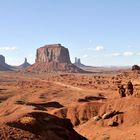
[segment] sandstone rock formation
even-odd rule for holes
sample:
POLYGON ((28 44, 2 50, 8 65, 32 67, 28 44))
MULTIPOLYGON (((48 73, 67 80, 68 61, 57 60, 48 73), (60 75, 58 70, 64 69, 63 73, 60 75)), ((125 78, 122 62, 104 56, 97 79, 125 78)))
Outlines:
POLYGON ((12 68, 11 66, 5 63, 5 57, 2 55, 0 55, 0 71, 5 71, 13 69, 12 68))
POLYGON ((24 63, 19 66, 18 68, 20 69, 24 69, 30 66, 31 64, 28 63, 27 59, 26 57, 24 63))
POLYGON ((76 65, 78 67, 85 67, 87 66, 81 63, 81 59, 76 57, 75 56, 75 61, 74 65, 76 65))
POLYGON ((140 70, 140 67, 137 65, 133 65, 132 67, 132 71, 139 70, 140 70))
POLYGON ((39 62, 44 62, 49 63, 49 62, 64 63, 69 63, 67 64, 71 63, 70 60, 69 53, 68 49, 63 47, 63 46, 60 45, 62 44, 54 44, 52 45, 46 45, 38 49, 37 48, 36 60, 37 64, 39 62))
POLYGON ((77 67, 71 63, 68 49, 64 47, 60 44, 53 44, 51 45, 46 45, 38 49, 37 50, 35 64, 34 64, 30 67, 29 67, 28 71, 35 72, 84 72, 83 70, 77 67))

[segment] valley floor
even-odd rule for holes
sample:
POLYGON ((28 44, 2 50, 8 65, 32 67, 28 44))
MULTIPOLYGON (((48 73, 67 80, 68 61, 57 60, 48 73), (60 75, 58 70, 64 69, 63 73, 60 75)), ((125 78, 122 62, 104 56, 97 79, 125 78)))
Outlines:
POLYGON ((110 139, 115 140, 138 140, 140 136, 139 132, 140 128, 140 81, 139 75, 135 76, 129 74, 127 75, 121 75, 120 73, 104 75, 94 74, 47 74, 37 75, 28 73, 10 72, 0 72, 0 102, 1 100, 0 109, 0 134, 2 139, 10 139, 11 137, 16 139, 21 138, 21 133, 25 138, 36 139, 42 139, 47 138, 51 140, 68 139, 84 139, 86 138, 90 140, 106 140, 110 139), (123 83, 124 87, 130 79, 134 86, 134 94, 132 97, 128 97, 120 98, 118 91, 118 86, 123 83), (105 118, 103 116, 108 113, 111 115, 105 118), (36 127, 40 128, 40 130, 32 129, 36 127), (45 127, 46 120, 49 122, 45 127))

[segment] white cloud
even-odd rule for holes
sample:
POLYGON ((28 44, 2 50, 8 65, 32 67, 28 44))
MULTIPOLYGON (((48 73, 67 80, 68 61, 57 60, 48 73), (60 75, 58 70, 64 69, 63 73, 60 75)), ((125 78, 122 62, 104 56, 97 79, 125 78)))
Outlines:
POLYGON ((130 51, 126 51, 121 53, 120 52, 116 52, 111 54, 111 56, 117 57, 118 56, 132 56, 136 53, 130 51))
POLYGON ((123 56, 130 56, 134 55, 134 52, 127 51, 123 53, 123 56))
POLYGON ((121 53, 120 53, 114 52, 116 53, 113 53, 110 55, 116 57, 121 55, 121 53))
POLYGON ((102 46, 96 46, 95 51, 100 51, 104 50, 104 47, 102 46))
POLYGON ((0 47, 0 51, 13 51, 18 49, 15 47, 0 47))

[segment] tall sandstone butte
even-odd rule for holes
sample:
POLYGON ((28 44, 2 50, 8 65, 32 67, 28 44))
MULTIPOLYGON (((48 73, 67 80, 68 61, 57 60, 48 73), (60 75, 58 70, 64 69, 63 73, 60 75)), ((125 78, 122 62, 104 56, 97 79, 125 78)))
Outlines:
POLYGON ((64 47, 60 44, 53 44, 49 45, 46 45, 42 47, 37 49, 36 56, 35 64, 34 64, 28 68, 28 71, 35 72, 60 72, 58 71, 63 72, 84 72, 83 70, 77 67, 71 63, 68 49, 64 47))
POLYGON ((69 63, 67 64, 71 63, 70 60, 69 53, 68 49, 62 46, 60 45, 62 44, 55 44, 51 45, 46 45, 38 49, 37 50, 36 59, 36 63, 40 62, 44 62, 49 63, 49 62, 62 63, 69 63))

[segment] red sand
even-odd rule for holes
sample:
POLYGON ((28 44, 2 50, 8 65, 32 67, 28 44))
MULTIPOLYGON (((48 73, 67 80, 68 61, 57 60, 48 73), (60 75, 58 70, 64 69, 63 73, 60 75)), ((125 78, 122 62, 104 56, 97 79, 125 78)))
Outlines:
POLYGON ((113 74, 104 75, 86 74, 44 74, 40 75, 15 73, 15 72, 7 73, 9 72, 0 72, 0 102, 1 100, 0 109, 0 139, 13 139, 11 138, 20 139, 48 139, 52 140, 71 139, 85 139, 81 136, 83 136, 90 140, 105 140, 109 139, 116 140, 125 140, 129 139, 134 140, 139 140, 140 136, 139 129, 140 131, 140 93, 139 95, 140 87, 140 81, 139 77, 132 74, 125 75, 113 74), (117 90, 120 83, 126 85, 128 80, 131 80, 134 85, 134 95, 131 97, 120 98, 117 90), (106 119, 103 119, 103 115, 112 111, 116 112, 112 116, 106 119), (117 126, 109 126, 113 122, 117 123, 117 126), (94 119, 98 116, 101 118, 98 121, 94 119), (74 128, 75 129, 71 128, 73 123, 74 128), (21 118, 23 118, 21 123, 21 118), (39 130, 36 128, 40 128, 39 130))

